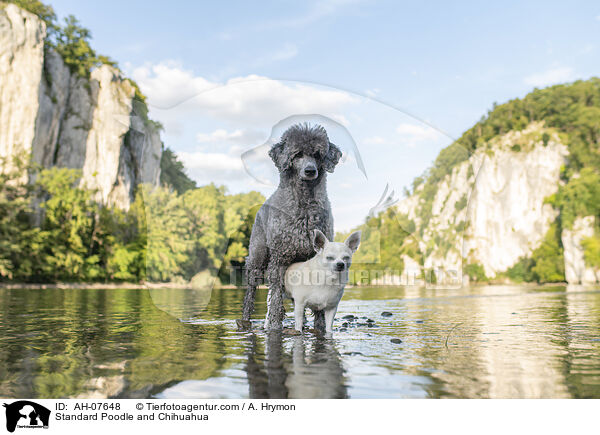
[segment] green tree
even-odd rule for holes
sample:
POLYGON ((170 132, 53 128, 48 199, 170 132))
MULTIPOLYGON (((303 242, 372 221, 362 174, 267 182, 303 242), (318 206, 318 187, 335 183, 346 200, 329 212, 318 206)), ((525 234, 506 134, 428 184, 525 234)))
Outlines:
POLYGON ((9 164, 5 159, 0 160, 0 165, 3 169, 0 173, 0 280, 19 280, 31 274, 31 253, 32 241, 37 238, 38 229, 32 226, 32 212, 30 201, 32 194, 32 186, 23 182, 23 178, 27 176, 27 172, 30 167, 22 156, 16 155, 9 164))
POLYGON ((227 247, 219 273, 219 277, 223 283, 228 283, 233 285, 240 284, 242 279, 241 272, 248 254, 248 249, 250 237, 256 214, 265 200, 264 196, 257 192, 251 190, 251 192, 233 195, 227 195, 225 198, 225 208, 224 215, 225 233, 227 236, 227 247), (238 272, 237 276, 231 283, 232 272, 238 272))
POLYGON ((91 32, 87 29, 80 25, 79 21, 71 14, 65 20, 64 26, 60 27, 56 35, 55 47, 57 52, 61 55, 65 63, 73 73, 75 73, 82 77, 89 77, 91 69, 104 63, 115 66, 116 64, 105 56, 98 56, 89 43, 91 36, 91 32))
POLYGON ((226 246, 226 241, 224 216, 225 188, 211 184, 199 188, 187 191, 182 197, 182 205, 186 218, 186 226, 189 233, 189 259, 185 265, 187 280, 199 272, 207 269, 215 273, 220 267, 225 254, 226 246))
POLYGON ((532 259, 535 264, 531 269, 535 277, 538 282, 563 282, 565 279, 563 250, 557 223, 553 223, 546 234, 540 246, 532 252, 532 259))
POLYGON ((517 263, 507 270, 506 274, 510 280, 517 283, 526 282, 532 282, 537 280, 537 276, 532 270, 535 265, 535 261, 533 259, 526 257, 520 257, 517 263))
POLYGON ((477 282, 484 282, 489 281, 489 278, 486 276, 485 271, 482 265, 478 263, 467 264, 464 268, 464 273, 468 275, 471 280, 477 282))
POLYGON ((151 281, 170 281, 184 278, 185 272, 185 265, 189 260, 189 253, 192 246, 186 213, 182 205, 181 198, 174 192, 162 187, 155 187, 148 185, 141 185, 138 189, 145 216, 145 226, 140 230, 146 233, 147 242, 146 255, 146 277, 151 281))
POLYGON ((147 233, 144 204, 142 199, 142 195, 138 194, 128 211, 104 208, 101 214, 101 224, 107 235, 107 278, 111 280, 134 282, 141 281, 146 278, 146 259, 147 233))
POLYGON ((93 192, 78 186, 82 171, 63 168, 43 169, 39 174, 37 183, 46 199, 41 205, 44 215, 42 225, 35 241, 33 254, 36 266, 33 272, 35 277, 56 280, 96 280, 104 278, 105 271, 102 263, 101 253, 105 241, 103 232, 99 223, 100 207, 92 198, 93 192))
POLYGON ((597 228, 593 236, 582 240, 582 246, 584 249, 584 258, 587 265, 593 267, 596 271, 600 269, 600 233, 597 228))
POLYGON ((183 163, 178 158, 176 154, 169 148, 165 148, 162 153, 160 165, 161 171, 160 179, 161 185, 173 188, 177 193, 182 194, 191 189, 196 188, 196 183, 187 176, 183 163))
POLYGON ((600 216, 600 168, 584 167, 577 176, 572 177, 566 185, 560 187, 559 191, 547 200, 559 209, 563 228, 571 228, 575 219, 579 216, 600 216))

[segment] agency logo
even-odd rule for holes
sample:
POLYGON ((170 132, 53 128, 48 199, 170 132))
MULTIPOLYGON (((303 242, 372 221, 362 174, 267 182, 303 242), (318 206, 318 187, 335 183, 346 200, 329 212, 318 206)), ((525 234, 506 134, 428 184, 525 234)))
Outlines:
POLYGON ((16 428, 24 428, 28 429, 43 428, 48 428, 50 415, 51 411, 43 406, 31 401, 22 400, 7 404, 2 404, 6 409, 6 427, 9 432, 14 432, 16 428))

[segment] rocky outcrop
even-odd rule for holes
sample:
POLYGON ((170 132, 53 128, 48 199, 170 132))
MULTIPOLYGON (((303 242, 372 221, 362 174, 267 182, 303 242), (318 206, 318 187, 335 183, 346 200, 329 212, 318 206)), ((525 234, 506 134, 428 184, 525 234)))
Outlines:
POLYGON ((545 203, 545 198, 557 192, 559 185, 560 169, 568 152, 566 146, 561 143, 557 134, 550 134, 550 140, 545 146, 541 139, 544 129, 539 125, 535 124, 521 132, 512 132, 504 136, 499 144, 495 144, 493 154, 482 156, 476 182, 469 200, 468 217, 463 254, 467 259, 471 258, 482 265, 487 277, 495 277, 498 272, 502 272, 513 266, 520 257, 527 257, 539 246, 551 224, 555 220, 557 213, 550 204, 545 203), (521 151, 512 151, 513 146, 520 143, 521 151))
POLYGON ((103 65, 92 71, 89 79, 71 73, 60 56, 49 47, 44 47, 45 25, 35 16, 9 3, 0 8, 0 121, 0 157, 13 156, 20 152, 30 154, 33 161, 45 167, 55 166, 82 169, 82 185, 97 191, 97 199, 106 204, 127 208, 132 200, 134 188, 139 183, 159 184, 162 145, 158 131, 139 108, 133 84, 114 67, 103 65))
POLYGON ((39 86, 43 72, 45 28, 35 16, 25 12, 11 4, 7 5, 1 4, 0 10, 0 157, 9 158, 15 155, 23 149, 30 149, 34 140, 36 120, 38 116, 39 96, 39 86))
POLYGON ((431 207, 431 217, 425 226, 420 220, 419 207, 423 206, 422 190, 418 188, 414 193, 399 204, 398 211, 405 214, 414 221, 419 230, 418 243, 422 258, 422 268, 436 272, 435 286, 459 286, 463 284, 463 265, 477 263, 483 267, 486 276, 492 278, 514 265, 520 258, 529 256, 540 244, 557 214, 551 205, 545 203, 545 199, 557 191, 561 166, 564 165, 568 150, 554 130, 544 128, 543 123, 533 123, 523 130, 510 132, 497 138, 479 149, 463 162, 453 168, 452 172, 439 182, 431 207))
POLYGON ((565 278, 569 284, 575 284, 592 285, 600 282, 600 271, 596 271, 585 263, 584 252, 582 245, 583 240, 594 235, 594 224, 595 220, 594 216, 585 216, 576 218, 571 229, 564 229, 561 236, 564 251, 565 267, 565 278))

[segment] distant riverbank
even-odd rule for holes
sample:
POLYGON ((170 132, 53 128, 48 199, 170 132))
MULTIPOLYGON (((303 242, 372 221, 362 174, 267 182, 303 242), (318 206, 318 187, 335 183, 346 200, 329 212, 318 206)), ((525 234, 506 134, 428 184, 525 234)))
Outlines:
MULTIPOLYGON (((140 289, 138 290, 160 288, 185 289, 194 288, 188 283, 130 283, 124 282, 122 283, 0 283, 0 289, 96 289, 100 290, 125 289, 140 289)), ((235 289, 239 287, 230 286, 215 286, 215 288, 224 289, 235 289)))
MULTIPOLYGON (((153 282, 138 283, 123 282, 119 283, 0 283, 0 289, 82 289, 101 290, 124 289, 137 289, 141 290, 146 289, 186 289, 195 288, 195 286, 189 283, 181 283, 165 282, 161 283, 153 282)), ((598 286, 571 285, 560 283, 545 283, 541 284, 535 283, 483 283, 479 284, 471 283, 469 287, 489 287, 500 286, 523 287, 530 287, 534 288, 547 287, 567 286, 570 288, 595 288, 598 286)), ((214 289, 245 289, 245 287, 239 287, 231 285, 215 285, 214 289)), ((397 287, 399 288, 407 286, 388 286, 361 285, 359 286, 347 285, 347 289, 353 288, 370 287, 397 287)), ((409 288, 425 287, 423 286, 408 286, 409 288)), ((267 288, 267 286, 260 286, 260 288, 267 288)))

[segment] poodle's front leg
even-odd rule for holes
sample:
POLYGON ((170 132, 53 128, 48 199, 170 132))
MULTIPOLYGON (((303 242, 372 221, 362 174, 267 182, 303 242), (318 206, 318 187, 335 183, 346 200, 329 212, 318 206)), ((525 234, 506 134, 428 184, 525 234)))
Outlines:
POLYGON ((256 267, 252 267, 247 269, 247 287, 244 299, 243 305, 243 309, 242 320, 249 322, 251 316, 254 310, 255 294, 257 286, 260 284, 260 279, 263 271, 256 267))
POLYGON ((325 314, 323 310, 315 310, 313 311, 314 317, 314 330, 320 333, 324 333, 326 329, 326 325, 325 314))
POLYGON ((285 317, 285 311, 283 302, 284 298, 284 278, 285 268, 278 265, 269 265, 268 269, 269 289, 267 299, 267 314, 265 324, 265 329, 282 329, 282 324, 285 317))
POLYGON ((244 299, 242 311, 242 320, 238 323, 246 329, 250 327, 250 318, 254 310, 255 294, 257 286, 262 283, 263 275, 268 263, 268 249, 266 244, 266 240, 262 226, 259 212, 256 217, 255 223, 251 234, 249 246, 249 254, 246 260, 246 268, 247 288, 244 299))

